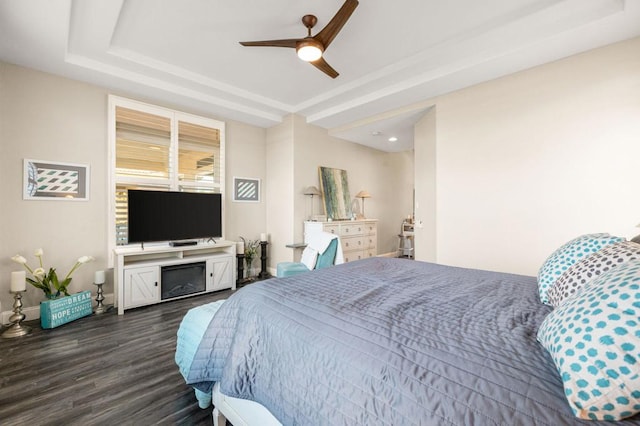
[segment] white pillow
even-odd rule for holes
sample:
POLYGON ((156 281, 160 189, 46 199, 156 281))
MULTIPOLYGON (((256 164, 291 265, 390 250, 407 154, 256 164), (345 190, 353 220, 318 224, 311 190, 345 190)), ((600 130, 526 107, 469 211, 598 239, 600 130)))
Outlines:
POLYGON ((537 338, 551 355, 561 376, 567 400, 577 418, 599 420, 618 420, 633 416, 640 412, 640 371, 638 367, 640 356, 640 260, 630 260, 611 269, 589 282, 575 295, 568 298, 545 318, 538 331, 537 338))
POLYGON ((301 261, 309 270, 313 270, 315 267, 318 255, 318 251, 308 246, 304 249, 304 250, 302 254, 301 261))

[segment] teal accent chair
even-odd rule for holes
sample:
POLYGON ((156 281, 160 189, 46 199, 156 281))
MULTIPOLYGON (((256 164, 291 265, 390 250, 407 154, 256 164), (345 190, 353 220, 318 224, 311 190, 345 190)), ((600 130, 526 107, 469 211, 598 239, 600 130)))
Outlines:
MULTIPOLYGON (((330 243, 326 250, 322 254, 318 254, 315 267, 314 269, 320 269, 333 266, 335 261, 339 240, 338 238, 334 238, 330 243)), ((282 262, 277 264, 277 278, 292 276, 304 272, 308 272, 310 271, 303 263, 297 262, 282 262)))

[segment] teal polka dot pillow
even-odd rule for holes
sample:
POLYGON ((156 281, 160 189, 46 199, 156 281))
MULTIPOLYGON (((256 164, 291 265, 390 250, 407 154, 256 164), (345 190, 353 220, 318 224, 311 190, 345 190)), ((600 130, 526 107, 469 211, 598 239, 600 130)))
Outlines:
POLYGON ((609 245, 626 239, 617 237, 604 233, 598 234, 587 234, 574 239, 565 244, 551 254, 542 265, 538 273, 538 289, 541 302, 546 304, 550 304, 547 293, 548 291, 565 271, 575 263, 609 245))
POLYGON ((623 241, 605 247, 597 252, 592 254, 568 268, 566 272, 561 275, 547 293, 549 304, 555 307, 559 306, 568 298, 579 292, 582 287, 595 278, 613 268, 621 265, 628 261, 636 259, 640 259, 640 245, 631 241, 623 241))
POLYGON ((550 353, 561 376, 567 400, 575 415, 580 418, 598 420, 617 420, 630 417, 640 412, 640 260, 632 260, 606 272, 584 286, 580 292, 566 301, 547 316, 538 331, 538 340, 550 353))

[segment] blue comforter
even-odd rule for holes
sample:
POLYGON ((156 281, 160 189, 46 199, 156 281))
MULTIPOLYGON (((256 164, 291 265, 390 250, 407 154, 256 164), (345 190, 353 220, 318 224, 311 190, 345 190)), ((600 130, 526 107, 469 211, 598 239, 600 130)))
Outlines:
MULTIPOLYGON (((562 383, 550 357, 536 341, 536 330, 550 309, 539 302, 534 278, 522 276, 450 267, 400 259, 373 258, 291 277, 270 280, 243 288, 227 300, 216 313, 194 356, 187 382, 208 393, 216 381, 220 382, 222 392, 230 396, 254 400, 265 406, 285 425, 529 425, 595 424, 575 419, 564 397, 562 383)), ((621 423, 639 425, 638 419, 621 423)))

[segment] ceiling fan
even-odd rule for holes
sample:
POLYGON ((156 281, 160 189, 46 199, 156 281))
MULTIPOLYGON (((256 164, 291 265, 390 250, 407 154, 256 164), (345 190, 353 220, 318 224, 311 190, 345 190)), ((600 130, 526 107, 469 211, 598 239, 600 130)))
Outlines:
POLYGON ((347 0, 327 25, 318 33, 314 36, 311 35, 311 29, 317 24, 317 17, 313 15, 307 15, 303 16, 302 21, 308 31, 307 37, 295 39, 288 39, 259 41, 239 42, 244 46, 257 46, 278 47, 295 48, 299 58, 310 63, 334 79, 340 74, 326 62, 322 55, 345 24, 359 4, 359 0, 347 0))

